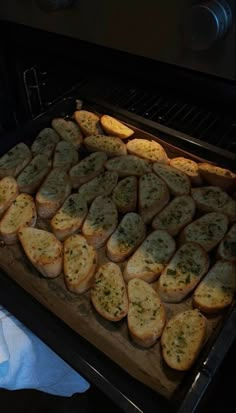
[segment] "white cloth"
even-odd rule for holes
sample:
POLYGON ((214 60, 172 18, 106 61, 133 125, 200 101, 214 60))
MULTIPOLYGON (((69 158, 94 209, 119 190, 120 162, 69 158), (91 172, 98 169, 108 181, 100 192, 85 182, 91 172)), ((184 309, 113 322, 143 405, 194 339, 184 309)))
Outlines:
POLYGON ((81 393, 86 391, 90 386, 88 382, 59 357, 27 328, 4 308, 0 306, 0 388, 4 388, 9 390, 26 389, 35 389, 43 392, 61 396, 71 396, 75 393, 81 393))

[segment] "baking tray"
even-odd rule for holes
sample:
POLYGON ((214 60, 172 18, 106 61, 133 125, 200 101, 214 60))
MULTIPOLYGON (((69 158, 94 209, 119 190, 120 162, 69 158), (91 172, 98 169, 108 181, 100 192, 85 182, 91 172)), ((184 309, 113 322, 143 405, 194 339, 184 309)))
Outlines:
MULTIPOLYGON (((212 380, 228 349, 235 337, 236 317, 233 305, 217 322, 217 328, 211 336, 191 372, 184 375, 184 378, 172 371, 167 371, 167 377, 170 376, 170 382, 178 381, 178 386, 172 386, 171 392, 167 393, 156 387, 149 380, 145 380, 146 369, 138 364, 138 372, 126 366, 126 354, 113 354, 113 350, 109 346, 104 349, 103 342, 95 340, 81 327, 75 323, 79 320, 74 319, 70 322, 64 315, 63 309, 59 311, 58 305, 60 300, 62 305, 68 294, 61 284, 50 283, 46 280, 41 280, 38 276, 37 282, 32 285, 29 281, 30 272, 34 273, 34 269, 21 260, 16 247, 1 252, 4 257, 1 265, 14 281, 27 291, 52 312, 54 313, 55 325, 60 325, 63 332, 63 343, 55 345, 42 330, 38 331, 31 317, 23 316, 25 323, 42 338, 70 364, 104 391, 126 411, 146 411, 150 412, 157 407, 157 401, 164 411, 167 405, 176 409, 178 405, 182 411, 194 411, 197 407, 212 380), (99 352, 99 369, 92 365, 90 359, 93 358, 90 353, 97 353, 97 350, 85 341, 85 349, 90 348, 88 358, 78 365, 78 361, 82 356, 68 353, 68 348, 63 351, 65 336, 68 331, 68 325, 74 330, 92 343, 103 352, 108 355, 110 359, 103 359, 104 355, 99 352), (115 365, 112 358, 124 369, 131 373, 138 381, 129 376, 115 365), (121 381, 114 378, 113 371, 118 371, 122 377, 121 381), (108 370, 112 369, 112 373, 102 374, 105 365, 108 370), (165 401, 157 393, 158 389, 169 401, 165 401), (142 389, 142 399, 146 403, 140 402, 140 385, 142 389), (132 389, 127 385, 123 386, 123 382, 127 384, 132 380, 132 389), (147 400, 155 400, 152 408, 147 400), (50 291, 49 295, 45 292, 48 286, 50 291), (146 385, 156 390, 154 393, 146 385), (63 319, 67 326, 60 323, 63 319), (14 269, 18 269, 18 274, 14 273, 14 269), (56 303, 57 295, 61 299, 56 303), (146 386, 141 385, 139 381, 144 382, 146 386), (16 261, 21 266, 15 267, 16 261), (28 278, 23 276, 28 272, 28 278), (85 363, 86 368, 80 367, 85 363)), ((72 113, 75 109, 75 95, 63 99, 47 112, 10 135, 1 143, 1 153, 5 152, 16 143, 20 141, 30 144, 37 134, 43 127, 48 126, 53 116, 65 116, 72 113)), ((92 102, 85 102, 84 107, 93 111, 112 114, 118 118, 125 117, 114 111, 112 107, 94 101, 92 102)), ((180 154, 179 150, 172 145, 169 138, 164 145, 172 156, 180 154)), ((12 303, 6 297, 2 298, 2 289, 0 296, 3 304, 12 312, 12 303)), ((11 290, 13 283, 9 288, 9 280, 1 273, 1 282, 11 290)), ((83 338, 76 334, 73 340, 83 342, 83 338)), ((19 306, 14 306, 13 310, 19 318, 19 306)), ((36 317, 39 312, 38 303, 34 303, 37 308, 33 310, 36 317)), ((146 126, 138 125, 143 130, 139 130, 141 138, 146 126)), ((201 160, 201 156, 195 153, 191 158, 201 160)), ((182 147, 182 155, 190 156, 189 152, 184 152, 182 147)), ((29 296, 27 295, 24 303, 29 302, 29 296)), ((107 322, 101 328, 108 328, 107 322)), ((158 137, 165 139, 159 132, 158 137)), ((212 328, 216 325, 213 318, 212 328)), ((20 297, 19 287, 14 286, 18 291, 20 297)), ((116 332, 113 331, 114 336, 116 341, 116 332)), ((129 123, 128 116, 125 120, 129 123)), ((130 354, 132 360, 134 354, 130 354)))

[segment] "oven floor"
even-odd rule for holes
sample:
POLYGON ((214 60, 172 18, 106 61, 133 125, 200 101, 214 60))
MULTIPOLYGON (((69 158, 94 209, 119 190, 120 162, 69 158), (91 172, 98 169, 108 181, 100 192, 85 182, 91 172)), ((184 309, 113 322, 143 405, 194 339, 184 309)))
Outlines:
MULTIPOLYGON (((101 409, 113 413, 122 413, 122 411, 115 405, 102 393, 94 387, 91 386, 90 390, 82 394, 76 394, 70 398, 53 396, 48 394, 33 390, 27 390, 11 391, 0 389, 0 409, 2 412, 13 413, 87 413, 99 412, 101 409)), ((234 373, 236 368, 236 342, 230 350, 223 365, 218 373, 214 383, 209 391, 207 399, 199 408, 196 413, 208 413, 213 410, 216 413, 231 413, 235 412, 236 398, 234 373)))

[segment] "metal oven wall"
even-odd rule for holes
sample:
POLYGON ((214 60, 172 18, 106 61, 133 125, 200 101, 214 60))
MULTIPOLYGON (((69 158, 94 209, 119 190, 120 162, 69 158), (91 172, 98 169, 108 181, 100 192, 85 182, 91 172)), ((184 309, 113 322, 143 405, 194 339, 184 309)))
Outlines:
MULTIPOLYGON (((138 0, 122 0, 118 1, 104 0, 79 0, 74 7, 49 13, 41 10, 36 4, 37 0, 10 0, 0 3, 0 16, 4 19, 25 24, 26 25, 69 36, 104 46, 160 61, 229 79, 236 79, 236 31, 235 16, 229 30, 224 37, 216 42, 206 51, 193 51, 185 46, 181 28, 186 11, 197 2, 193 0, 148 0, 144 1, 138 0)), ((228 0, 229 5, 234 8, 234 0, 228 0)), ((70 53, 76 53, 75 49, 70 53)))

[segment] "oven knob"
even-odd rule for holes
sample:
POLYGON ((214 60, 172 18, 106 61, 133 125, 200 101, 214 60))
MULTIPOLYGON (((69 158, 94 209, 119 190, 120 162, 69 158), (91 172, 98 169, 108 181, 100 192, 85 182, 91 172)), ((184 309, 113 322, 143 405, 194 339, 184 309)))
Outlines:
POLYGON ((70 6, 74 3, 74 0, 35 0, 35 2, 40 9, 47 11, 53 11, 66 8, 70 6))
POLYGON ((225 35, 232 23, 232 11, 226 0, 214 0, 212 1, 203 1, 191 7, 186 13, 184 21, 184 37, 186 46, 194 50, 199 51, 209 49, 214 43, 225 35))

